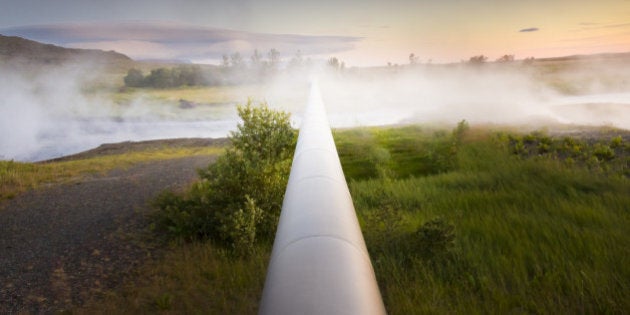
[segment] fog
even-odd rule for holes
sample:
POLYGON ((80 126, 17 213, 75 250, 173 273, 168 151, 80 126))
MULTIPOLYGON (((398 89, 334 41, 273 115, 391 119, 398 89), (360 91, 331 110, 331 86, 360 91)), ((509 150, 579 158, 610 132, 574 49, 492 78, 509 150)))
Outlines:
POLYGON ((237 118, 235 104, 245 102, 249 96, 256 100, 266 100, 270 106, 292 112, 295 126, 299 126, 302 108, 307 101, 310 79, 317 77, 332 127, 368 126, 413 123, 453 125, 464 118, 472 124, 490 124, 538 127, 561 124, 584 125, 604 125, 630 129, 630 94, 628 69, 601 67, 564 73, 547 75, 520 65, 503 67, 491 64, 476 67, 462 64, 446 66, 420 65, 413 67, 331 70, 324 65, 307 69, 285 71, 266 82, 243 90, 242 95, 232 95, 232 101, 220 104, 208 104, 185 110, 170 102, 160 103, 140 95, 127 102, 115 101, 111 94, 91 92, 85 83, 99 80, 89 74, 99 72, 90 66, 54 67, 38 73, 26 73, 8 68, 0 70, 0 159, 26 161, 44 160, 83 151, 105 143, 170 138, 205 137, 223 137, 236 128, 237 118), (577 91, 565 91, 578 86, 577 91))
MULTIPOLYGON (((505 67, 489 65, 478 67, 467 65, 446 66, 418 66, 414 68, 347 71, 343 74, 321 70, 316 73, 332 127, 346 127, 416 123, 451 126, 464 119, 473 124, 485 124, 508 125, 535 128, 554 126, 561 124, 596 126, 611 126, 630 130, 630 72, 621 72, 618 68, 598 67, 596 76, 591 72, 562 74, 570 77, 542 77, 527 67, 505 67), (570 80, 561 84, 579 84, 584 94, 568 94, 549 84, 558 80, 570 80), (615 78, 608 70, 613 71, 615 75, 623 73, 626 86, 601 82, 615 78)), ((305 95, 305 90, 299 87, 305 84, 295 77, 286 77, 275 82, 276 93, 269 93, 266 98, 276 104, 283 104, 281 90, 299 91, 305 95)), ((289 106, 283 108, 291 110, 299 121, 300 109, 289 106)), ((625 71, 630 69, 627 65, 625 71)))
POLYGON ((16 71, 0 71, 0 128, 0 159, 24 161, 38 161, 80 152, 107 143, 172 138, 201 137, 223 137, 236 126, 237 114, 233 104, 218 104, 213 106, 211 114, 188 113, 171 104, 162 104, 139 97, 126 104, 118 104, 105 94, 86 92, 84 82, 92 80, 88 73, 95 73, 94 68, 87 66, 81 67, 61 67, 49 68, 45 73, 27 74, 16 71))

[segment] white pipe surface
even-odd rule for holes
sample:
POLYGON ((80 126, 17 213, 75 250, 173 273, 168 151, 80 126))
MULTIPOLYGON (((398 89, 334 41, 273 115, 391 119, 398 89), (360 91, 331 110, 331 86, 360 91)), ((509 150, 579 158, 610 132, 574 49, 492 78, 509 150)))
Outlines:
POLYGON ((261 314, 386 314, 385 309, 341 166, 317 83, 313 82, 309 101, 300 130, 269 266, 259 312, 261 314))

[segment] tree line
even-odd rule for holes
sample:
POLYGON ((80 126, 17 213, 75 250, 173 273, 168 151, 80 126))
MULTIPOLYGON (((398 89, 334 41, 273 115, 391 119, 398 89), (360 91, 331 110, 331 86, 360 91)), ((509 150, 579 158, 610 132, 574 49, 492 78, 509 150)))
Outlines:
POLYGON ((211 83, 203 72, 200 66, 196 65, 180 65, 172 68, 160 68, 151 70, 149 74, 145 75, 139 70, 134 68, 130 69, 124 79, 125 86, 130 87, 142 87, 163 88, 167 88, 183 86, 195 86, 208 85, 211 83))
MULTIPOLYGON (((283 62, 280 52, 273 48, 265 55, 255 49, 248 62, 239 52, 223 55, 219 66, 179 65, 169 68, 163 67, 151 70, 146 76, 141 70, 135 68, 129 69, 123 81, 126 87, 142 88, 146 87, 159 89, 186 86, 214 86, 247 84, 263 82, 276 74, 282 69, 286 71, 298 71, 312 65, 312 61, 303 57, 302 52, 298 50, 293 57, 283 62)), ((330 69, 337 71, 344 71, 345 63, 334 56, 326 62, 330 69)))

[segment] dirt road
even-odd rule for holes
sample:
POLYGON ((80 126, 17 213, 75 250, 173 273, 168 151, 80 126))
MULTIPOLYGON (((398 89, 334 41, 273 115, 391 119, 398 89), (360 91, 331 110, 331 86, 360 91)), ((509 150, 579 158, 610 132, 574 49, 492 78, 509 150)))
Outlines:
POLYGON ((93 176, 71 183, 53 185, 23 194, 12 200, 3 202, 0 211, 0 314, 33 313, 51 314, 78 305, 105 290, 116 286, 139 265, 155 254, 157 247, 146 241, 139 239, 149 223, 146 214, 150 211, 149 202, 163 190, 184 187, 196 178, 196 169, 205 166, 213 160, 214 156, 196 156, 141 164, 122 170, 114 170, 105 175, 93 176))

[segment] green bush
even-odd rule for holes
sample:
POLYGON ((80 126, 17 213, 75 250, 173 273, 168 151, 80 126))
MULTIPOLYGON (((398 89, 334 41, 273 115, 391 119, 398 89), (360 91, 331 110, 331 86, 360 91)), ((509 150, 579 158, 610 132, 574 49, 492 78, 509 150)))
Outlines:
POLYGON ((157 200, 157 225, 167 231, 171 236, 186 239, 213 239, 240 252, 247 252, 258 238, 272 240, 276 228, 289 173, 296 140, 296 131, 291 127, 289 114, 268 108, 266 104, 256 107, 249 102, 244 106, 238 106, 238 112, 242 121, 230 136, 231 144, 217 161, 199 172, 201 179, 187 192, 181 195, 167 193, 157 200))
POLYGON ((455 227, 441 218, 436 218, 426 222, 416 231, 415 235, 417 244, 415 250, 418 250, 417 255, 424 259, 430 259, 445 255, 451 251, 454 246, 455 236, 454 231, 455 227))
POLYGON ((199 65, 181 65, 171 68, 159 68, 151 70, 149 74, 144 76, 141 70, 133 68, 129 70, 123 80, 126 87, 147 87, 164 89, 165 88, 171 88, 183 86, 200 86, 207 85, 210 83, 205 77, 209 73, 204 73, 199 65))

